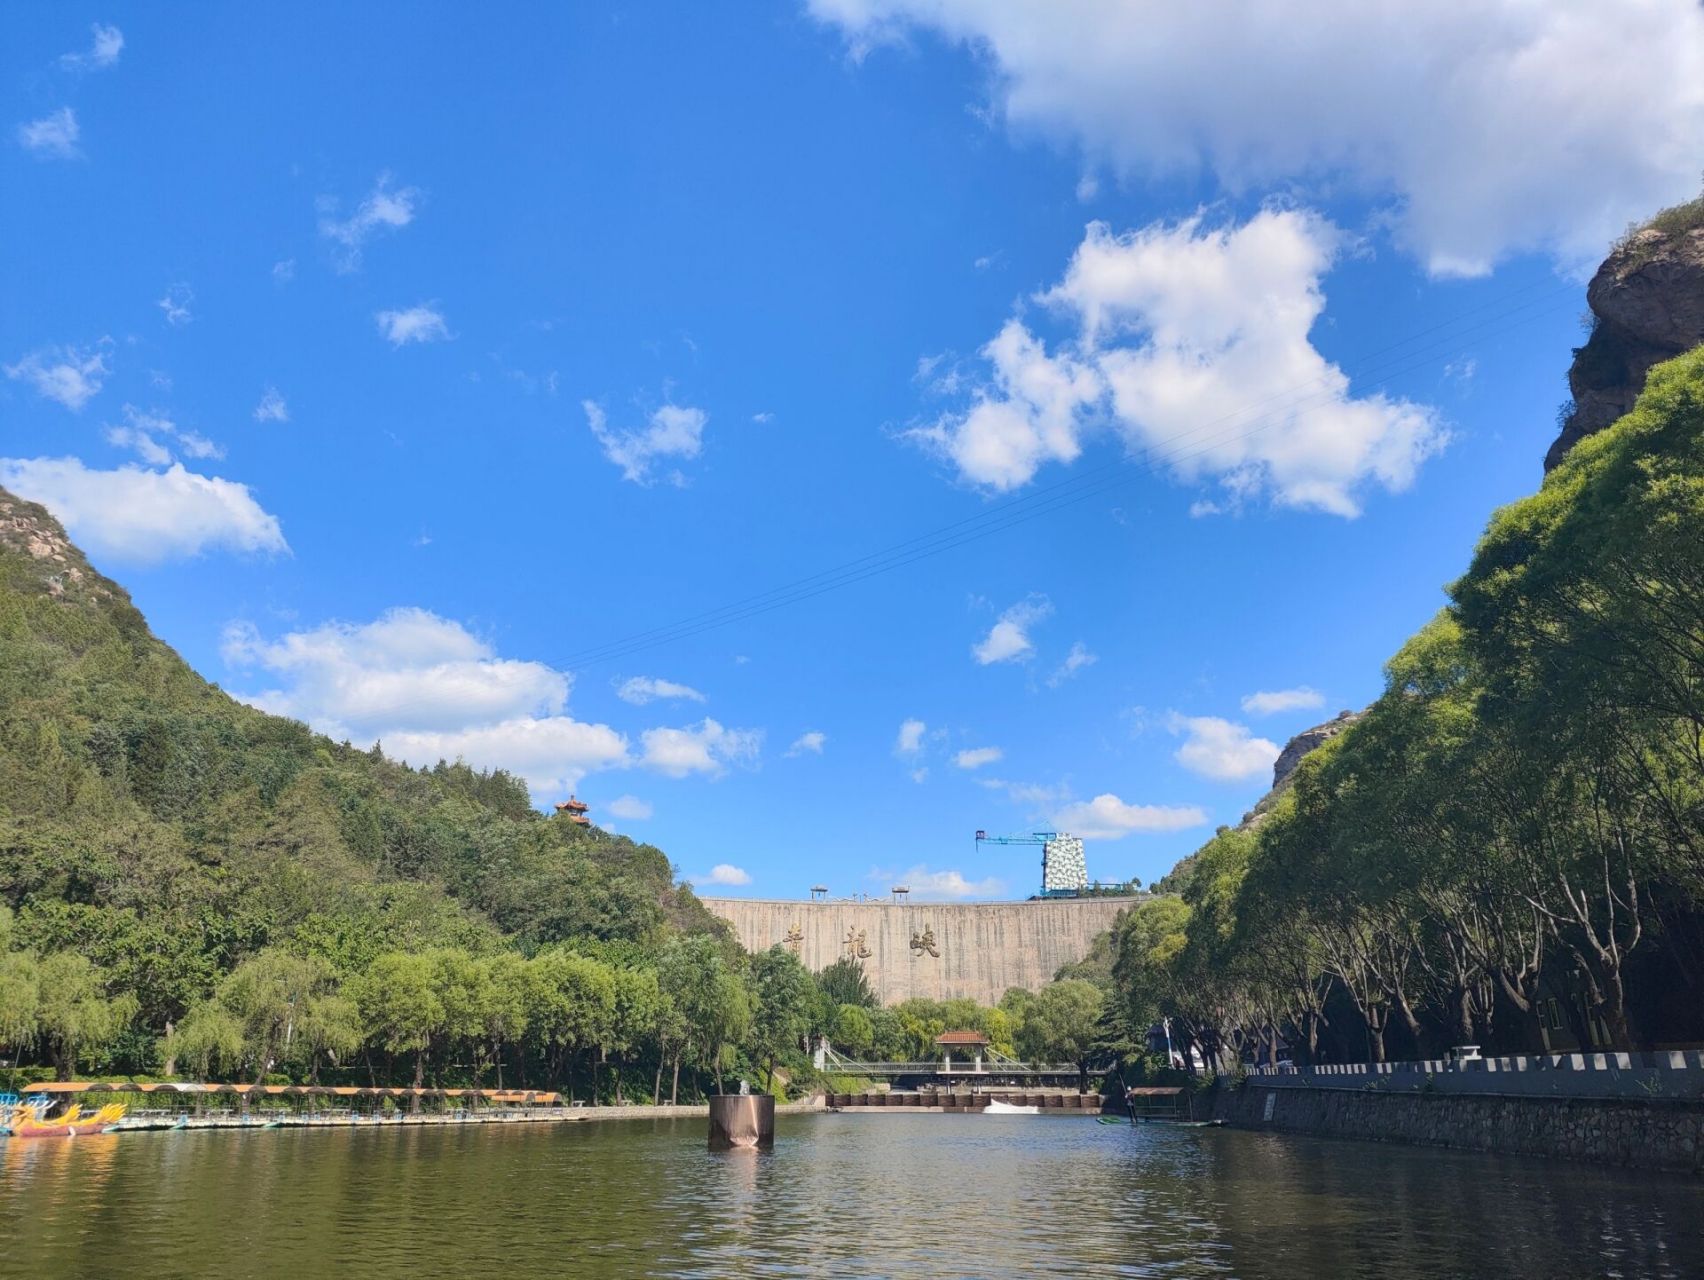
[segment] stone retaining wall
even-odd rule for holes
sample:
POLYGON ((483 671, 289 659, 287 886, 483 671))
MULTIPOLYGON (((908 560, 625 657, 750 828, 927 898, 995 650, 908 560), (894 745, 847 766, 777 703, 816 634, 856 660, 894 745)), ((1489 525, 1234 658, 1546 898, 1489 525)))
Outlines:
POLYGON ((1704 1104, 1696 1099, 1635 1099, 1521 1095, 1453 1094, 1275 1086, 1273 1081, 1251 1076, 1239 1088, 1223 1082, 1210 1094, 1214 1118, 1239 1127, 1270 1129, 1329 1137, 1398 1142, 1509 1154, 1585 1160, 1657 1170, 1704 1172, 1704 1104))

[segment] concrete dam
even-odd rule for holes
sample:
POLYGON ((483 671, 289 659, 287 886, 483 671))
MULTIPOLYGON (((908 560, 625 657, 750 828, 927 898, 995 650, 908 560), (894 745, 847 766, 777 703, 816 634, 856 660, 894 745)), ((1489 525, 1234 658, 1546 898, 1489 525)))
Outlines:
POLYGON ((847 900, 800 901, 703 898, 704 906, 730 924, 738 941, 751 952, 785 945, 814 973, 847 956, 859 959, 879 1000, 886 1006, 912 998, 945 999, 967 997, 985 1005, 994 1005, 1011 986, 1035 990, 1050 982, 1059 967, 1086 957, 1096 936, 1109 928, 1118 914, 1142 900, 1142 896, 1091 896, 1014 902, 953 904, 847 900))

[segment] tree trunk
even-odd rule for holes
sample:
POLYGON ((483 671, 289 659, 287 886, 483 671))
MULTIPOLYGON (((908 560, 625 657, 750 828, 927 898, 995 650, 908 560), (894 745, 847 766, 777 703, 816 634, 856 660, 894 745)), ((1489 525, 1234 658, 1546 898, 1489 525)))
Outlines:
POLYGON ((677 1051, 673 1059, 673 1076, 671 1084, 671 1106, 677 1105, 679 1075, 680 1071, 680 1055, 677 1051))
MULTIPOLYGON (((413 1088, 417 1091, 423 1088, 425 1068, 425 1049, 417 1051, 413 1079, 413 1088)), ((418 1114, 420 1101, 418 1091, 411 1096, 409 1109, 411 1114, 418 1114)))
POLYGON ((654 1081, 653 1098, 653 1106, 660 1105, 660 1085, 664 1064, 664 1056, 659 1053, 654 1081))

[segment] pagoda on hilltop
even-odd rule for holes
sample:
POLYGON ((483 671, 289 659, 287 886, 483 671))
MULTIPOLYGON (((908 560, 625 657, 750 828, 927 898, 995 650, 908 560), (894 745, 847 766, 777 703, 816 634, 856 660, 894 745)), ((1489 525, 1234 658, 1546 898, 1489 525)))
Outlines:
POLYGON ((571 795, 569 801, 557 803, 554 807, 558 814, 566 814, 569 821, 581 826, 591 826, 587 813, 589 806, 583 802, 578 801, 577 796, 571 795))

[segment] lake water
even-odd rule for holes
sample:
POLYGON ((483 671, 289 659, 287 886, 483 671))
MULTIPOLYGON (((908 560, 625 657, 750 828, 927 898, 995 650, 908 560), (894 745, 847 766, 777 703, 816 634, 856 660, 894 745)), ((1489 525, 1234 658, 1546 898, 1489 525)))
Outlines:
POLYGON ((1214 1129, 1102 1126, 1087 1118, 876 1114, 781 1116, 773 1153, 707 1153, 704 1120, 392 1129, 165 1132, 26 1142, 0 1139, 0 1275, 43 1279, 116 1277, 731 1276, 1236 1276, 1241 1277, 1704 1276, 1704 1181, 1420 1149, 1214 1129))

